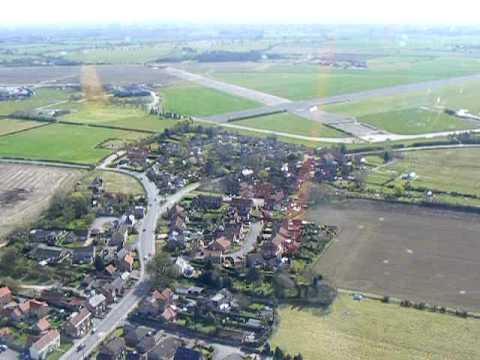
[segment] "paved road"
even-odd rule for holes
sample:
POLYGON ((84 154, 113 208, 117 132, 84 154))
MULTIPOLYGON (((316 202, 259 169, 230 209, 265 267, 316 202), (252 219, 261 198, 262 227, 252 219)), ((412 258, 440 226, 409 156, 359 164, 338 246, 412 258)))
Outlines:
POLYGON ((195 74, 179 69, 171 67, 168 67, 164 70, 169 74, 185 80, 197 83, 203 86, 211 88, 234 95, 249 99, 269 106, 272 106, 290 102, 290 100, 269 94, 235 85, 211 79, 201 75, 195 74))
POLYGON ((261 232, 263 228, 263 222, 256 222, 250 224, 250 230, 242 244, 240 250, 239 250, 228 255, 234 258, 241 258, 253 250, 256 244, 256 241, 261 232))
MULTIPOLYGON (((208 78, 204 76, 171 67, 165 69, 170 74, 186 80, 196 82, 204 86, 214 88, 238 96, 254 100, 268 106, 206 117, 202 119, 218 123, 226 123, 251 117, 263 116, 277 112, 288 112, 307 119, 328 125, 366 141, 379 142, 389 140, 400 140, 409 139, 401 135, 392 134, 360 122, 355 118, 344 115, 325 112, 319 108, 323 105, 363 100, 374 97, 387 96, 416 91, 433 89, 441 86, 461 84, 469 80, 480 80, 480 74, 408 84, 398 85, 353 93, 298 101, 294 101, 239 86, 208 78)), ((435 137, 444 135, 435 133, 435 137)), ((350 140, 336 142, 351 142, 350 140)), ((325 141, 324 140, 310 140, 314 141, 325 141)))
POLYGON ((109 169, 108 165, 122 154, 118 153, 110 156, 98 167, 99 170, 110 171, 125 174, 137 178, 142 184, 146 192, 148 203, 148 208, 147 213, 139 228, 139 237, 137 245, 141 267, 141 274, 139 282, 123 297, 121 301, 112 308, 105 318, 98 322, 96 326, 97 330, 95 334, 91 334, 76 342, 74 346, 66 353, 61 358, 61 360, 78 360, 83 359, 95 350, 95 349, 108 335, 112 330, 121 325, 128 315, 150 291, 150 285, 145 271, 146 263, 151 257, 155 255, 155 231, 158 218, 187 194, 197 188, 200 184, 193 184, 166 198, 164 202, 160 203, 162 199, 155 184, 148 179, 144 173, 138 173, 130 171, 118 169, 109 169), (77 348, 81 344, 86 346, 81 352, 77 352, 77 348))

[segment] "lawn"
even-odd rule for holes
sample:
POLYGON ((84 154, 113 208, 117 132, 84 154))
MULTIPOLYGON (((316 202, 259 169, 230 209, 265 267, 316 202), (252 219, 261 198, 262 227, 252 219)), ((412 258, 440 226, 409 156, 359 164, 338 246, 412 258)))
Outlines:
POLYGON ((393 111, 362 116, 357 119, 361 122, 366 123, 395 134, 403 134, 407 135, 454 130, 460 130, 478 128, 480 127, 480 122, 476 123, 463 120, 454 116, 448 115, 442 111, 418 108, 414 109, 410 109, 393 111))
POLYGON ((434 190, 447 191, 454 191, 467 194, 480 195, 480 185, 477 180, 480 176, 480 164, 478 160, 480 156, 480 148, 472 148, 468 149, 456 149, 426 150, 404 153, 404 158, 378 170, 367 177, 367 183, 378 184, 384 182, 380 179, 398 179, 403 173, 410 172, 416 172, 417 178, 411 181, 412 186, 419 187, 423 187, 434 190))
POLYGON ((262 106, 256 102, 208 88, 197 85, 184 83, 182 84, 168 87, 161 90, 164 110, 179 113, 183 115, 200 116, 207 116, 224 113, 243 110, 262 106))
POLYGON ((258 67, 244 69, 240 68, 214 69, 208 69, 208 75, 220 80, 294 100, 335 95, 390 86, 472 74, 480 72, 480 61, 475 59, 460 57, 430 58, 425 58, 420 61, 416 59, 405 59, 401 62, 393 61, 388 58, 378 58, 374 61, 370 61, 368 69, 333 69, 329 67, 313 65, 275 65, 265 68, 258 67))
POLYGON ((123 142, 128 142, 138 140, 146 135, 144 134, 127 131, 71 125, 55 124, 39 128, 35 128, 24 132, 0 137, 0 156, 13 157, 21 157, 31 159, 36 159, 65 161, 79 163, 94 163, 111 153, 111 150, 103 148, 98 145, 110 139, 119 139, 123 142))
POLYGON ((24 100, 8 101, 0 101, 0 115, 8 115, 12 113, 17 111, 30 110, 39 107, 44 106, 66 100, 73 93, 66 91, 64 91, 53 89, 42 88, 35 91, 35 95, 29 98, 24 100))
POLYGON ((64 107, 71 109, 71 113, 60 118, 62 120, 90 124, 104 125, 121 127, 125 128, 161 132, 166 128, 175 124, 175 120, 164 119, 148 114, 142 109, 130 105, 124 106, 118 106, 107 104, 89 102, 80 104, 77 103, 68 104, 64 107))
POLYGON ((17 132, 23 130, 33 128, 38 126, 45 125, 45 123, 33 121, 20 120, 14 119, 0 119, 0 136, 8 134, 13 132, 17 132))
POLYGON ((312 137, 343 137, 347 136, 345 133, 341 132, 317 122, 312 121, 289 113, 280 113, 271 115, 253 118, 234 122, 233 124, 254 128, 281 132, 312 137))
POLYGON ((478 344, 480 337, 480 321, 472 319, 464 319, 412 309, 402 308, 395 304, 384 304, 372 300, 354 301, 349 295, 339 295, 328 314, 321 314, 319 310, 301 310, 284 307, 280 308, 280 323, 278 331, 274 334, 271 343, 275 346, 279 346, 290 353, 301 352, 306 360, 326 359, 335 360, 352 359, 363 360, 388 359, 395 360, 446 359, 455 360, 476 359, 480 357, 480 348, 478 344))

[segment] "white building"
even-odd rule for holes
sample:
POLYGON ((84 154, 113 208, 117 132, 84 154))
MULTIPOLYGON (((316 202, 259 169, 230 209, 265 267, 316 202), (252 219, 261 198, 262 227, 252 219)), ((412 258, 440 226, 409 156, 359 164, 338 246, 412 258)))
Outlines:
POLYGON ((56 350, 60 348, 60 333, 56 330, 51 330, 41 337, 34 343, 32 345, 29 350, 31 359, 36 360, 42 360, 46 359, 48 355, 56 350))

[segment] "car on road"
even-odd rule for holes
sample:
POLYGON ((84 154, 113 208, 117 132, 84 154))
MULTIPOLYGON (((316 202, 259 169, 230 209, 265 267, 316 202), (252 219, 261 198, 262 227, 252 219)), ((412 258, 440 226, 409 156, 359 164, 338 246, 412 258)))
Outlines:
POLYGON ((76 349, 77 352, 80 352, 86 348, 86 345, 84 344, 80 344, 76 349))

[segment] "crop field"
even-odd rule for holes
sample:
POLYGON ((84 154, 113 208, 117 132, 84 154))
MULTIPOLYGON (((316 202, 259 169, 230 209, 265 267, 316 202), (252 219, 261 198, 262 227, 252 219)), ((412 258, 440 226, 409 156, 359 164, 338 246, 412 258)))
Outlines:
POLYGON ((238 97, 215 90, 197 85, 184 83, 162 89, 161 88, 162 104, 164 110, 179 113, 184 115, 199 116, 207 116, 235 111, 244 110, 262 106, 253 101, 238 97))
POLYGON ((0 164, 0 238, 17 227, 25 225, 24 221, 34 222, 41 212, 47 208, 50 200, 55 192, 61 189, 70 189, 74 184, 83 174, 82 170, 65 169, 54 167, 34 166, 11 164, 0 164))
MULTIPOLYGON (((106 125, 126 128, 161 132, 166 128, 175 124, 175 120, 162 119, 156 116, 147 114, 144 110, 133 106, 119 106, 103 104, 87 103, 81 104, 74 104, 70 114, 61 117, 61 120, 90 124, 106 125)), ((66 105, 66 108, 71 107, 71 105, 66 105)))
POLYGON ((71 94, 71 92, 45 88, 36 90, 36 94, 30 98, 24 100, 10 101, 0 101, 0 115, 8 115, 14 112, 22 110, 28 110, 47 105, 52 104, 66 100, 71 94))
POLYGON ((273 335, 271 343, 292 354, 301 352, 305 360, 327 359, 334 360, 352 359, 361 360, 422 360, 426 359, 435 360, 472 360, 480 357, 478 342, 480 335, 480 321, 475 319, 462 319, 451 316, 403 308, 396 304, 383 304, 374 300, 354 301, 349 295, 341 294, 327 313, 320 310, 296 309, 281 307, 279 311, 280 323, 278 331, 273 335))
POLYGON ((307 219, 323 224, 334 224, 339 226, 340 232, 337 239, 316 264, 316 270, 330 279, 340 288, 363 291, 383 295, 388 295, 411 300, 478 311, 480 307, 479 275, 477 270, 480 263, 480 224, 478 215, 449 211, 442 211, 415 206, 399 205, 363 200, 353 200, 323 205, 308 210, 307 219))
POLYGON ((35 127, 44 125, 45 123, 33 121, 20 120, 14 119, 0 119, 0 136, 19 131, 33 128, 35 127))
POLYGON ((309 65, 283 65, 239 67, 228 66, 224 67, 202 67, 198 70, 212 77, 220 80, 294 100, 328 96, 396 85, 480 73, 480 61, 470 58, 462 58, 448 57, 443 59, 435 58, 425 58, 420 61, 408 59, 403 62, 392 62, 390 58, 386 57, 370 61, 368 69, 333 69, 325 66, 309 65))
POLYGON ((64 161, 79 163, 94 163, 111 153, 111 149, 104 148, 99 145, 108 140, 119 139, 122 143, 136 141, 147 135, 141 133, 84 126, 54 124, 39 128, 35 128, 25 132, 0 137, 0 156, 11 157, 21 157, 29 159, 51 160, 64 161))
POLYGON ((234 122, 233 124, 254 128, 268 130, 313 137, 342 137, 347 136, 346 134, 324 125, 289 113, 280 113, 271 115, 253 118, 234 122))
POLYGON ((455 192, 480 196, 480 184, 477 180, 480 176, 480 164, 478 160, 480 156, 480 148, 468 148, 466 149, 456 149, 426 150, 411 152, 405 152, 402 159, 398 159, 390 164, 376 170, 367 177, 367 183, 381 184, 381 182, 394 181, 400 181, 401 174, 413 172, 416 172, 416 178, 410 181, 412 186, 447 192, 455 192), (384 179, 379 182, 379 178, 384 179))

